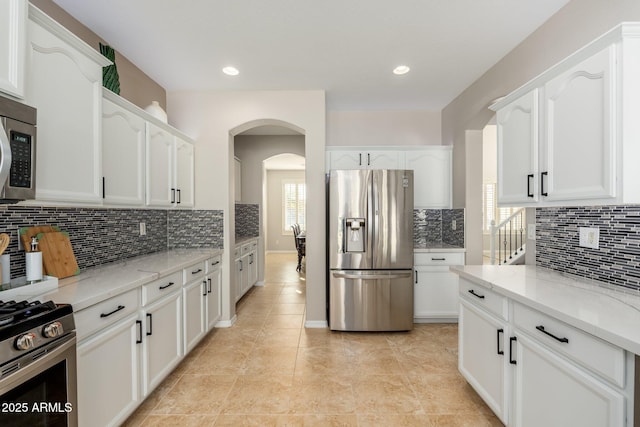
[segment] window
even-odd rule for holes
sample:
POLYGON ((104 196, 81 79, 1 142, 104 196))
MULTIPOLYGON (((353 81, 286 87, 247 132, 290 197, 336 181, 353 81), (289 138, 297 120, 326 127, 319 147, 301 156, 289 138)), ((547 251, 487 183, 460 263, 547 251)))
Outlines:
MULTIPOLYGON (((497 184, 493 182, 489 182, 483 184, 483 231, 489 233, 491 230, 491 222, 495 220, 495 225, 497 226, 502 222, 509 218, 512 214, 520 209, 519 207, 497 207, 497 184)), ((521 221, 521 217, 517 217, 513 225, 518 229, 522 227, 521 221)))
POLYGON ((306 197, 306 187, 304 181, 296 180, 287 180, 283 182, 283 232, 286 234, 291 234, 292 232, 291 226, 296 223, 299 224, 302 230, 306 229, 305 213, 306 197))

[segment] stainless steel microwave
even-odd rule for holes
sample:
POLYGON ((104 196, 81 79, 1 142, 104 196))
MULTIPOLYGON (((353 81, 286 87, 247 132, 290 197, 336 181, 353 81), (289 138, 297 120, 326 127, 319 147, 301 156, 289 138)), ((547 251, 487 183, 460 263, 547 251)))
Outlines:
POLYGON ((37 112, 35 108, 4 97, 0 97, 0 184, 2 188, 0 192, 0 203, 13 203, 23 200, 35 199, 36 177, 36 126, 37 112))

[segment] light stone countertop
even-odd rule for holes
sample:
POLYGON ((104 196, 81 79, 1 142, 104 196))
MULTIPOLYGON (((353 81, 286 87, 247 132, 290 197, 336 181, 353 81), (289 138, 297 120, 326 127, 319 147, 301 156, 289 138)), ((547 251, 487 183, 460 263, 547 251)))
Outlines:
POLYGON ((247 236, 239 236, 241 237, 236 237, 235 244, 236 247, 240 246, 250 241, 259 239, 259 236, 253 236, 255 237, 247 236))
POLYGON ((484 286, 499 294, 531 307, 631 352, 640 355, 640 293, 631 290, 627 291, 614 286, 595 282, 585 278, 570 277, 557 272, 532 266, 452 266, 449 270, 478 285, 484 286))
POLYGON ((222 253, 221 249, 177 249, 150 254, 83 270, 79 275, 59 280, 59 284, 56 290, 36 296, 30 295, 23 299, 37 299, 43 301, 52 300, 57 303, 66 303, 71 304, 75 312, 135 288, 193 264, 207 259, 222 253))
POLYGON ((429 245, 428 247, 424 247, 414 248, 414 253, 431 253, 435 252, 448 253, 453 253, 466 252, 466 248, 447 244, 436 244, 434 245, 429 245))

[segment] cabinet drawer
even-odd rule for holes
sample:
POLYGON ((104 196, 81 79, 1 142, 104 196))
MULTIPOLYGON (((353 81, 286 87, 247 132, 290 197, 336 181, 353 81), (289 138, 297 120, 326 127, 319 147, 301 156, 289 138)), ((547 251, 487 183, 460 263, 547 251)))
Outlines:
POLYGON ((503 319, 507 320, 508 308, 508 300, 504 297, 482 286, 474 284, 467 280, 460 278, 459 283, 460 296, 472 302, 477 306, 482 307, 503 319))
POLYGON ((234 252, 234 260, 236 260, 240 258, 241 256, 241 248, 240 246, 236 246, 234 252))
POLYGON ((167 295, 179 289, 182 284, 182 271, 178 271, 167 276, 146 284, 142 286, 142 305, 145 305, 156 300, 162 296, 167 295))
POLYGON ((243 244, 241 248, 241 254, 244 255, 249 253, 257 247, 257 244, 254 242, 248 242, 250 243, 243 244))
POLYGON ((206 261, 200 261, 202 262, 195 263, 183 269, 183 283, 185 284, 190 283, 199 278, 204 277, 206 270, 207 266, 206 265, 206 261))
POLYGON ((625 369, 625 359, 624 350, 565 323, 559 320, 518 303, 513 304, 513 322, 515 326, 547 346, 567 356, 620 387, 624 387, 625 369))
POLYGON ((139 307, 139 292, 137 288, 117 296, 116 296, 74 313, 74 317, 77 330, 77 338, 79 342, 96 331, 104 329, 119 320, 137 311, 139 307))
POLYGON ((220 268, 221 266, 222 257, 221 255, 217 255, 217 256, 211 258, 206 261, 207 268, 206 271, 208 273, 216 270, 220 268))
POLYGON ((439 253, 433 252, 431 253, 414 253, 414 264, 417 265, 427 266, 450 265, 464 265, 464 253, 439 253))

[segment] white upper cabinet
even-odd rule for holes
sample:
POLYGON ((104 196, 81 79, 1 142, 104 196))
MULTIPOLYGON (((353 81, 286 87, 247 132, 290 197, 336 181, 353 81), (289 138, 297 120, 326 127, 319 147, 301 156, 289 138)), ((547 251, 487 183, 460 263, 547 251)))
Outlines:
POLYGON ((502 203, 508 204, 513 203, 522 205, 528 203, 538 201, 538 112, 538 90, 534 89, 497 111, 498 177, 498 200, 502 203))
POLYGON ((545 137, 545 151, 542 159, 540 193, 549 200, 565 200, 615 197, 615 143, 612 124, 615 112, 611 90, 616 84, 613 82, 616 46, 610 46, 567 70, 544 85, 545 137))
POLYGON ((404 168, 409 169, 414 171, 414 206, 417 208, 428 208, 435 209, 450 208, 452 204, 452 154, 451 147, 437 146, 429 149, 415 150, 407 150, 404 154, 405 157, 404 168))
POLYGON ((186 208, 194 206, 194 179, 195 169, 194 148, 193 144, 176 137, 176 184, 176 206, 186 208))
POLYGON ((498 204, 509 206, 528 205, 545 206, 572 205, 632 204, 640 203, 640 170, 636 164, 640 154, 640 120, 640 24, 625 23, 618 26, 507 96, 492 107, 497 113, 498 139, 498 204))
POLYGON ((26 102, 38 109, 38 124, 36 194, 37 200, 83 203, 102 203, 101 143, 102 67, 111 64, 108 60, 39 10, 31 5, 29 11, 28 36, 29 42, 26 102))
POLYGON ((146 189, 147 205, 152 206, 160 206, 169 207, 176 203, 176 190, 174 184, 174 135, 152 123, 147 123, 146 166, 147 174, 146 189))
POLYGON ((4 0, 0 2, 0 91, 19 98, 24 98, 24 69, 26 44, 27 10, 28 0, 4 0))
POLYGON ((145 152, 145 122, 143 118, 120 105, 123 100, 105 89, 102 110, 102 138, 103 195, 105 204, 113 204, 135 206, 140 206, 145 204, 144 172, 145 152), (117 98, 119 105, 110 99, 117 98))

